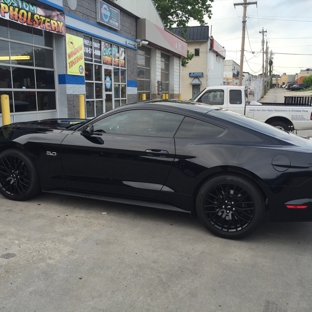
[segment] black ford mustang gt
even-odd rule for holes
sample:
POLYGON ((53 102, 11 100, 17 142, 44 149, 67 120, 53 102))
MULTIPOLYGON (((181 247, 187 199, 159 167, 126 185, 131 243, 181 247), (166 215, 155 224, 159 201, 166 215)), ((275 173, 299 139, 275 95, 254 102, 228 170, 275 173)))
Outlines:
POLYGON ((27 200, 42 191, 60 193, 188 212, 196 211, 203 224, 216 235, 227 238, 238 238, 248 235, 259 225, 266 209, 274 221, 312 221, 312 142, 243 116, 211 106, 186 103, 159 102, 139 103, 122 107, 80 124, 75 122, 50 121, 15 123, 0 128, 0 192, 4 197, 14 200, 27 200))

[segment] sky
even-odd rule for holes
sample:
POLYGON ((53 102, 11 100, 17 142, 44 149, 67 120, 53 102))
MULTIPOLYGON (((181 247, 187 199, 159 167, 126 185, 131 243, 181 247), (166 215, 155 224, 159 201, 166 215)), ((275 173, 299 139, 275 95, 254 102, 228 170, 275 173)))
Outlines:
MULTIPOLYGON (((247 18, 245 38, 245 49, 243 71, 255 75, 262 72, 262 34, 262 30, 266 31, 264 38, 265 44, 268 43, 268 51, 273 53, 273 73, 280 75, 284 73, 291 75, 312 67, 312 0, 247 0, 247 3, 257 2, 257 5, 253 4, 248 5, 246 14, 247 18)), ((212 4, 212 19, 205 19, 209 27, 209 32, 219 44, 221 44, 226 50, 226 59, 240 63, 240 56, 242 32, 243 6, 241 5, 234 6, 234 4, 245 2, 242 0, 215 0, 212 4)), ((199 25, 195 22, 191 22, 190 26, 199 25)))

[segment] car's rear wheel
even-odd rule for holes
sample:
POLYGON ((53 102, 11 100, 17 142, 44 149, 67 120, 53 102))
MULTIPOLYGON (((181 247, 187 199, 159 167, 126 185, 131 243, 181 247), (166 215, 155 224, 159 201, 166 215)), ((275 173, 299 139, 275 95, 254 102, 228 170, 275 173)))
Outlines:
POLYGON ((10 150, 3 151, 0 155, 0 193, 7 198, 13 200, 26 200, 34 196, 40 192, 40 187, 38 174, 36 169, 34 165, 30 159, 25 154, 18 150, 14 149, 8 149, 10 150))
POLYGON ((221 175, 213 178, 204 183, 197 196, 196 203, 196 209, 198 217, 208 230, 218 236, 226 238, 237 239, 248 235, 255 230, 261 221, 264 215, 264 199, 257 187, 251 181, 236 175, 221 175))

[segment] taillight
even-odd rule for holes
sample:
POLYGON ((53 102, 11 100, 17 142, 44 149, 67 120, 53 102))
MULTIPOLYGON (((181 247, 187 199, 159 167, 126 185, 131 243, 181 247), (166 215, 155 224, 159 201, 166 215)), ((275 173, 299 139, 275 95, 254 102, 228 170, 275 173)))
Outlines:
POLYGON ((312 120, 312 111, 310 115, 310 120, 312 120))
POLYGON ((285 206, 289 209, 306 209, 307 207, 307 205, 287 205, 285 206))

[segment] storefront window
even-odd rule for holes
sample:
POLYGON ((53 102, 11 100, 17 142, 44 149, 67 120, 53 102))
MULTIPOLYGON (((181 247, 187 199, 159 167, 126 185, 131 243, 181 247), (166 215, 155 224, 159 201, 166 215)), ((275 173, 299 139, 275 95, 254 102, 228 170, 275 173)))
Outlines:
POLYGON ((36 45, 51 47, 53 46, 52 36, 46 36, 44 30, 36 29, 34 27, 33 32, 33 38, 34 42, 32 42, 36 45))
POLYGON ((101 81, 102 83, 102 66, 100 65, 94 65, 95 79, 95 81, 101 81))
POLYGON ((85 79, 86 81, 90 81, 94 80, 93 75, 94 71, 93 70, 93 64, 85 63, 85 79))
POLYGON ((11 112, 18 112, 49 110, 56 110, 56 105, 55 86, 52 42, 53 34, 49 32, 45 32, 37 29, 6 21, 0 20, 0 94, 9 94, 11 112))
POLYGON ((17 67, 12 67, 13 83, 14 88, 20 88, 25 89, 29 88, 34 89, 35 87, 35 80, 34 69, 21 68, 17 67))
POLYGON ((15 43, 11 42, 10 45, 10 58, 11 64, 14 64, 26 66, 34 66, 34 59, 33 46, 24 44, 15 43))
POLYGON ((115 108, 126 104, 126 99, 127 95, 126 88, 126 57, 124 48, 116 45, 87 36, 84 36, 84 43, 85 68, 86 90, 87 118, 91 118, 115 108))
POLYGON ((15 40, 20 42, 31 43, 32 45, 33 41, 33 29, 30 27, 26 27, 23 25, 16 23, 10 23, 9 32, 9 37, 11 40, 15 40))
MULTIPOLYGON (((10 62, 10 58, 9 43, 8 41, 1 41, 1 38, 0 41, 0 62, 8 64, 10 62)), ((0 20, 1 22, 1 18, 0 20)))
POLYGON ((150 99, 150 57, 151 50, 150 49, 145 47, 142 47, 138 49, 137 54, 137 61, 138 65, 137 70, 138 92, 139 99, 143 98, 142 97, 142 94, 146 94, 146 99, 150 99))
POLYGON ((48 49, 39 48, 35 48, 34 50, 35 60, 35 65, 36 67, 53 68, 53 51, 48 49))
POLYGON ((0 37, 7 38, 8 38, 8 21, 4 20, 5 19, 0 18, 0 35, 1 33, 0 37))
POLYGON ((170 58, 168 55, 161 53, 161 74, 162 88, 162 92, 164 93, 168 93, 169 91, 169 66, 170 58))

